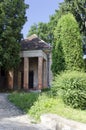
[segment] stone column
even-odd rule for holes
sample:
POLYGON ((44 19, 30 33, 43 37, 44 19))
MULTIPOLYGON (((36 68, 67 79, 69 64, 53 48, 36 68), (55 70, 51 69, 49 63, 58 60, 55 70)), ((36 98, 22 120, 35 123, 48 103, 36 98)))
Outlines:
POLYGON ((43 77, 44 75, 43 80, 44 78, 43 82, 44 80, 43 86, 44 88, 48 86, 47 81, 47 63, 45 59, 44 61, 44 73, 43 77))
POLYGON ((49 85, 50 87, 53 79, 53 74, 51 69, 52 61, 52 53, 50 53, 49 56, 49 85))
POLYGON ((29 84, 29 58, 28 57, 24 57, 24 85, 23 86, 25 90, 28 90, 29 86, 28 88, 29 84))
POLYGON ((11 91, 13 88, 13 71, 9 71, 7 74, 8 86, 8 87, 11 91))
POLYGON ((43 86, 43 57, 38 57, 38 89, 41 90, 43 86))
POLYGON ((18 75, 18 89, 21 89, 21 72, 19 70, 18 75))

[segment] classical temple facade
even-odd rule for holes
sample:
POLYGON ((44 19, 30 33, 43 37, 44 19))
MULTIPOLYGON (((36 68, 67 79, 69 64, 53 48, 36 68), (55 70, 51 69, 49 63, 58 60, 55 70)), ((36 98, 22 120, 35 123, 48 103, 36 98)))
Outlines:
MULTIPOLYGON (((34 34, 29 37, 28 38, 21 41, 21 53, 20 51, 21 62, 18 68, 12 71, 9 71, 8 78, 8 88, 11 89, 16 89, 33 90, 41 90, 42 88, 49 87, 51 85, 52 77, 51 67, 52 61, 51 53, 52 47, 50 45, 39 38, 34 34)), ((0 87, 7 86, 6 83, 7 83, 6 80, 4 71, 1 68, 0 79, 0 87)))

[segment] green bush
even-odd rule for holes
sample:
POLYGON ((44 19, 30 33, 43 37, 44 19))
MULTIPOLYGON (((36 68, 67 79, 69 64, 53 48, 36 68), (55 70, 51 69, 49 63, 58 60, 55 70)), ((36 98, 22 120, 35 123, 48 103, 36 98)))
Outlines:
POLYGON ((60 116, 64 117, 78 121, 85 123, 86 123, 86 112, 85 110, 75 109, 72 108, 66 105, 61 98, 50 97, 49 94, 48 92, 48 94, 44 92, 43 94, 43 92, 39 94, 40 93, 20 93, 14 92, 16 93, 11 93, 8 98, 10 98, 8 99, 18 107, 24 111, 25 112, 29 114, 29 116, 31 116, 35 118, 36 119, 35 121, 37 122, 42 114, 47 113, 51 113, 58 114, 60 116))
POLYGON ((47 97, 47 94, 43 93, 37 98, 39 99, 35 102, 34 103, 32 107, 28 110, 28 113, 33 117, 38 120, 42 114, 47 113, 48 113, 52 112, 57 104, 57 99, 55 99, 51 97, 51 99, 48 95, 47 97))
POLYGON ((75 71, 71 72, 72 71, 68 71, 61 73, 62 74, 56 76, 54 81, 53 81, 51 90, 53 95, 56 96, 60 96, 62 97, 64 102, 68 105, 72 106, 73 108, 77 108, 86 109, 86 73, 82 72, 75 71))

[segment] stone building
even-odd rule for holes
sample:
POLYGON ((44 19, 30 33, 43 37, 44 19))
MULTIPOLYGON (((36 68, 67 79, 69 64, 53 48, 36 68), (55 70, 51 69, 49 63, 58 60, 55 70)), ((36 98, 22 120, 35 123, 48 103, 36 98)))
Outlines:
MULTIPOLYGON (((33 35, 29 37, 26 39, 22 40, 21 45, 21 53, 20 51, 21 62, 19 66, 16 70, 12 71, 9 71, 8 76, 8 85, 9 89, 18 89, 31 90, 29 89, 36 90, 41 90, 42 88, 49 87, 51 83, 52 79, 51 65, 52 61, 51 56, 51 46, 42 40, 38 38, 34 33, 33 35)), ((2 69, 1 68, 0 79, 0 87, 6 86, 5 87, 6 89, 7 84, 4 70, 2 69)))

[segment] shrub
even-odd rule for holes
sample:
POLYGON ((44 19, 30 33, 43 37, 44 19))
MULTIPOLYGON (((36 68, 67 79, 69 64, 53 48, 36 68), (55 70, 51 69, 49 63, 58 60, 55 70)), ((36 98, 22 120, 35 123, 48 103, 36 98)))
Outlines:
POLYGON ((28 112, 30 115, 36 119, 39 119, 41 114, 48 113, 52 111, 55 107, 57 104, 57 99, 51 98, 46 95, 48 94, 43 93, 43 94, 39 96, 37 101, 35 102, 34 103, 30 110, 28 112))
POLYGON ((73 108, 77 108, 86 109, 86 73, 76 71, 70 72, 72 71, 68 71, 61 73, 62 74, 56 76, 54 81, 53 81, 51 90, 53 95, 56 96, 60 96, 62 97, 64 102, 68 105, 72 106, 73 108))

